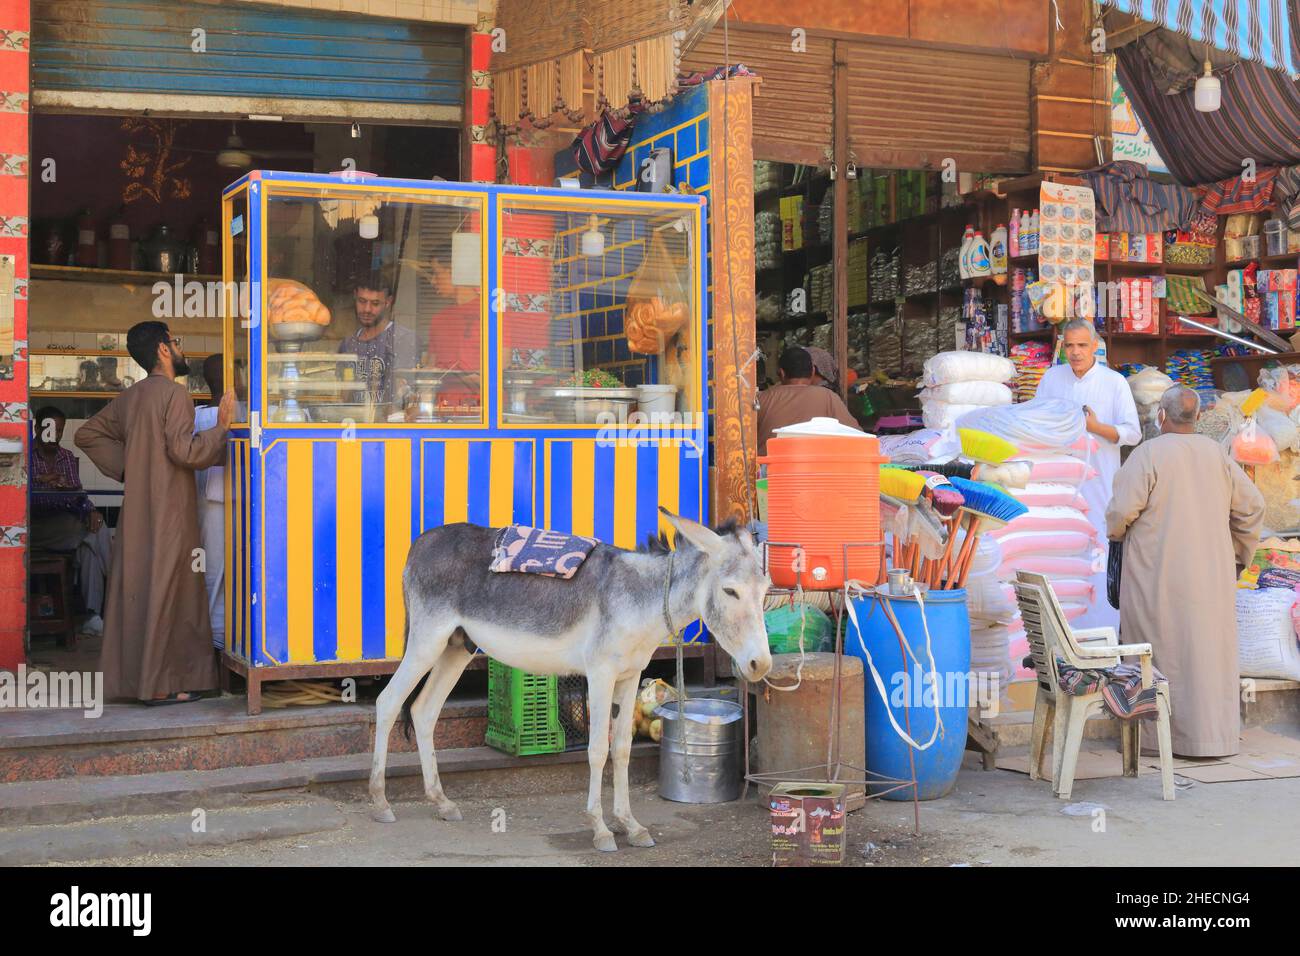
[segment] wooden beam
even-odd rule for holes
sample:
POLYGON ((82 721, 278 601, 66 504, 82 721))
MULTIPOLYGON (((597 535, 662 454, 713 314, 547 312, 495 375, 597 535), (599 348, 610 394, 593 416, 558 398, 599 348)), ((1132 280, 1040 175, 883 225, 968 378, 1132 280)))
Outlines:
POLYGON ((847 56, 840 43, 836 41, 834 48, 833 105, 833 152, 836 175, 832 184, 833 192, 832 244, 833 308, 832 318, 834 357, 839 377, 839 391, 842 399, 847 400, 848 375, 847 344, 847 257, 848 235, 847 203, 849 183, 847 169, 849 156, 848 137, 848 67, 847 56))

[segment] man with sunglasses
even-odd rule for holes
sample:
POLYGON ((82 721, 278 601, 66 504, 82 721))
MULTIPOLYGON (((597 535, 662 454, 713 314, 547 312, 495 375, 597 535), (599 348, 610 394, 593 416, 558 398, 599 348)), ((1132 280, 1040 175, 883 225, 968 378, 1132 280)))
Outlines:
POLYGON ((74 442, 105 475, 124 483, 123 503, 116 530, 106 602, 101 662, 107 698, 133 697, 149 704, 189 702, 217 684, 204 574, 207 560, 221 560, 221 555, 205 556, 200 547, 194 472, 224 462, 226 435, 234 413, 234 391, 226 391, 219 405, 216 427, 194 434, 195 411, 187 388, 174 380, 190 372, 179 338, 172 335, 164 322, 145 321, 129 329, 127 350, 148 375, 125 391, 79 429, 74 442))

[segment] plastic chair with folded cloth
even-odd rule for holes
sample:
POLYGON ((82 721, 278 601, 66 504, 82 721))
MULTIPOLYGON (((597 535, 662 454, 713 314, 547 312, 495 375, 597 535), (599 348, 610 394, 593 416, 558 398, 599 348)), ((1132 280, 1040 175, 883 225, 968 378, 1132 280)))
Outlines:
MULTIPOLYGON (((1154 689, 1163 799, 1174 800, 1168 683, 1154 678, 1151 644, 1119 644, 1113 627, 1072 630, 1046 575, 1019 570, 1014 585, 1038 682, 1029 758, 1030 779, 1038 779, 1051 720, 1053 790, 1060 799, 1069 799, 1086 720, 1106 706, 1103 690, 1074 695, 1062 686, 1061 664, 1079 671, 1099 671, 1118 667, 1125 656, 1139 657, 1143 690, 1154 689)), ((1132 718, 1122 721, 1120 731, 1124 776, 1138 776, 1140 720, 1132 718)))

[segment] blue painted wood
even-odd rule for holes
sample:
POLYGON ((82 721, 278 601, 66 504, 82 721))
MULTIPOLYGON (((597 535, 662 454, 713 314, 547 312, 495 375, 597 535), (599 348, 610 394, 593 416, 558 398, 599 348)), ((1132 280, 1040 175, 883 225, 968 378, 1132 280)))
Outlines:
POLYGON ((364 19, 312 11, 277 10, 253 6, 221 7, 165 0, 87 0, 74 4, 61 0, 32 0, 33 84, 37 89, 273 97, 464 106, 465 34, 464 29, 375 18, 364 19), (206 53, 193 51, 195 29, 205 30, 206 53))

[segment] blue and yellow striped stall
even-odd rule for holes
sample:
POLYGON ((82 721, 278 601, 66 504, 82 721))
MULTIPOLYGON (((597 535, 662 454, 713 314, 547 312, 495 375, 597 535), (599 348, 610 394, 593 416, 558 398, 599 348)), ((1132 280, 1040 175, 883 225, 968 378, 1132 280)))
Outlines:
MULTIPOLYGON (((393 424, 342 426, 265 424, 261 411, 262 357, 268 353, 254 298, 249 345, 251 375, 248 422, 233 427, 228 459, 227 653, 253 667, 393 661, 403 655, 404 615, 401 578, 410 543, 422 532, 454 521, 496 526, 514 522, 588 535, 630 549, 663 530, 659 506, 702 522, 708 519, 707 408, 688 427, 630 430, 611 442, 596 425, 514 425, 503 422, 497 363, 500 322, 488 321, 486 409, 483 425, 393 424)), ((252 273, 259 275, 264 257, 266 197, 279 186, 325 183, 342 189, 339 178, 300 174, 254 173, 227 189, 227 199, 243 196, 252 273)), ((506 197, 562 193, 556 190, 368 179, 364 188, 417 193, 433 189, 484 194, 488 210, 486 288, 495 288, 499 255, 493 206, 506 197)), ((703 201, 698 197, 642 197, 582 192, 579 199, 596 207, 603 201, 669 207, 695 217, 703 262, 703 201)), ((700 271, 696 320, 702 356, 706 301, 700 271)), ((693 372, 702 404, 707 401, 703 361, 693 372)), ((226 353, 230 355, 240 329, 228 324, 226 353)), ((233 211, 226 206, 227 268, 233 211)), ((696 624, 684 635, 688 641, 702 636, 696 624)))

